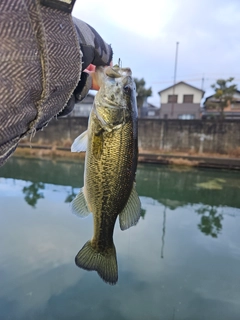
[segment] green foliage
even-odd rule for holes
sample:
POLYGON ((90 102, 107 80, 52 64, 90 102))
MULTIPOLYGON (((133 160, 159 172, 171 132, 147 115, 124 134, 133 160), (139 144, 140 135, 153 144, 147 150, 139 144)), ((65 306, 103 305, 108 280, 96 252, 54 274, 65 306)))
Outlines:
POLYGON ((137 99, 137 105, 139 109, 142 108, 144 101, 146 98, 152 95, 152 91, 151 87, 147 89, 145 87, 146 83, 144 79, 143 78, 139 79, 135 78, 134 79, 136 85, 137 99))
POLYGON ((225 80, 223 79, 218 79, 215 84, 210 85, 214 90, 215 92, 214 97, 217 101, 216 102, 208 101, 207 100, 206 107, 207 109, 211 108, 212 109, 218 109, 222 118, 224 117, 224 110, 229 104, 233 102, 233 96, 237 89, 237 85, 234 84, 230 85, 230 84, 234 79, 233 77, 229 77, 231 78, 225 80))
POLYGON ((74 191, 74 189, 75 188, 71 187, 71 191, 68 195, 65 200, 65 203, 69 203, 73 201, 73 200, 76 196, 77 195, 74 191))
POLYGON ((205 233, 204 234, 212 236, 213 238, 217 238, 220 233, 222 229, 222 225, 223 215, 219 213, 217 208, 212 206, 203 206, 196 210, 197 213, 201 215, 201 220, 198 226, 201 232, 205 233))
POLYGON ((28 204, 34 208, 36 207, 36 204, 39 199, 43 199, 44 197, 43 193, 38 191, 40 190, 38 189, 43 189, 45 188, 44 183, 40 182, 31 183, 28 187, 24 187, 23 190, 22 190, 25 195, 24 199, 25 199, 28 204))

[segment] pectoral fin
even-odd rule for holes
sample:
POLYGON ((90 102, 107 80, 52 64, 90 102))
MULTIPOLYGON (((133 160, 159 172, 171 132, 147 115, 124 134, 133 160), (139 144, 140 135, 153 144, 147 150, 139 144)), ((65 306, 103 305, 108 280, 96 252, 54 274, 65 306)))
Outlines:
POLYGON ((73 200, 71 204, 72 213, 76 214, 77 216, 84 217, 88 216, 90 213, 89 209, 88 208, 86 200, 84 195, 83 188, 82 188, 79 193, 73 200))
POLYGON ((88 138, 88 134, 87 130, 85 131, 75 139, 71 147, 71 152, 85 152, 87 149, 88 138))
POLYGON ((141 203, 134 185, 133 188, 127 203, 123 210, 119 215, 119 221, 121 230, 125 230, 129 228, 134 225, 136 225, 140 217, 141 209, 141 203))

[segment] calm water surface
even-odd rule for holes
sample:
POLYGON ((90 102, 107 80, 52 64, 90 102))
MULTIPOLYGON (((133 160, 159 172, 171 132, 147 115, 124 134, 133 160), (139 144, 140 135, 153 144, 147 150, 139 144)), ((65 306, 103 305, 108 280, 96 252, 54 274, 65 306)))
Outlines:
POLYGON ((240 320, 240 173, 232 171, 184 169, 150 165, 139 165, 137 176, 137 189, 144 209, 138 225, 122 232, 117 221, 114 236, 118 259, 119 279, 115 287, 104 283, 95 272, 88 272, 77 267, 74 262, 75 255, 92 235, 92 217, 81 219, 71 213, 68 205, 83 184, 83 163, 12 158, 4 167, 0 168, 0 319, 33 320, 73 319, 122 320, 160 319, 167 320, 240 320))

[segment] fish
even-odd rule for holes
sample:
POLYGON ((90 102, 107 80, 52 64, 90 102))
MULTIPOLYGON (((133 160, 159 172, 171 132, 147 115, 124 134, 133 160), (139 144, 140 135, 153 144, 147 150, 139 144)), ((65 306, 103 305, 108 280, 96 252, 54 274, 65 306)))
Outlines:
POLYGON ((89 213, 93 213, 93 236, 76 255, 75 262, 78 267, 90 271, 95 270, 106 283, 113 285, 118 282, 118 272, 117 257, 113 237, 115 223, 118 216, 121 230, 125 230, 138 223, 141 211, 141 203, 136 190, 136 175, 138 155, 138 119, 136 99, 136 88, 130 68, 123 68, 117 65, 106 67, 97 67, 96 72, 100 88, 95 97, 89 118, 87 130, 74 140, 71 148, 72 152, 85 152, 84 175, 84 184, 79 193, 72 202, 71 207, 73 213, 81 217, 86 217, 89 213))

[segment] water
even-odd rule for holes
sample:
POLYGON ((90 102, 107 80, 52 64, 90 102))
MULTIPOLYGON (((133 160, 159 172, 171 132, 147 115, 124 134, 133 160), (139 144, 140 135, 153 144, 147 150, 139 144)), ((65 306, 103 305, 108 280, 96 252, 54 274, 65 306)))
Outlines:
POLYGON ((12 158, 0 171, 0 319, 29 320, 77 319, 120 320, 162 319, 177 320, 240 320, 240 173, 232 171, 184 169, 150 165, 138 165, 137 187, 144 211, 137 226, 121 232, 117 220, 114 236, 118 259, 119 279, 117 285, 113 286, 104 283, 95 272, 88 272, 77 267, 74 262, 75 256, 84 243, 92 237, 92 216, 81 220, 70 212, 69 203, 83 184, 83 163, 12 158))

